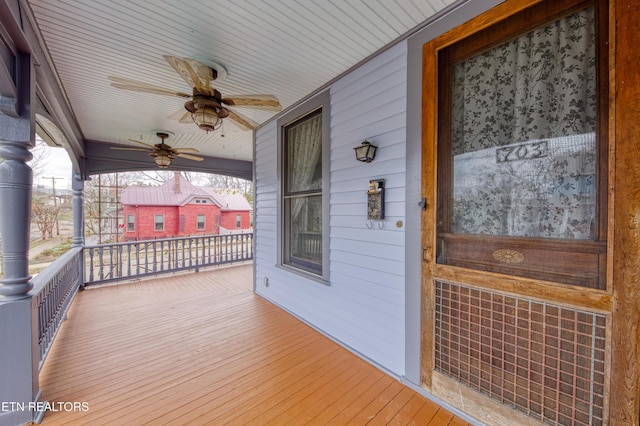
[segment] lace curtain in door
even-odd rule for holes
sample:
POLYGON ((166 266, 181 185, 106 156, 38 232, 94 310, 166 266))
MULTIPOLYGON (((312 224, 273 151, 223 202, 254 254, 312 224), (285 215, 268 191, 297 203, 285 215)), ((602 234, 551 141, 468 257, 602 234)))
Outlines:
POLYGON ((575 13, 454 65, 452 104, 453 197, 451 231, 455 233, 555 238, 593 239, 595 234, 596 104, 594 12, 589 8, 575 13))

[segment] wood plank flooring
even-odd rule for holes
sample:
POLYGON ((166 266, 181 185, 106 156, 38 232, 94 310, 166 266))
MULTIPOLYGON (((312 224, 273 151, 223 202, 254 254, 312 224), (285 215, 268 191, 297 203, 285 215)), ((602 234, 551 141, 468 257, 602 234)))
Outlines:
POLYGON ((243 265, 143 281, 88 289, 78 294, 41 372, 40 385, 44 400, 54 403, 84 403, 87 410, 51 411, 46 414, 43 425, 220 425, 362 425, 367 424, 464 425, 468 424, 410 389, 252 292, 252 265, 243 265))

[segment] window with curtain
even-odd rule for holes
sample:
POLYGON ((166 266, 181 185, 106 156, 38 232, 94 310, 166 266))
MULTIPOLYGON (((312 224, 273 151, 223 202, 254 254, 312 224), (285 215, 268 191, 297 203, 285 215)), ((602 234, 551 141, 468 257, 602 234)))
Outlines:
POLYGON ((284 166, 283 183, 284 240, 283 249, 283 263, 316 274, 322 274, 322 193, 323 189, 322 174, 322 109, 320 108, 284 127, 283 132, 283 162, 284 166))
MULTIPOLYGON (((604 232, 600 225, 604 211, 598 190, 601 171, 606 168, 605 155, 598 155, 598 140, 604 134, 598 126, 598 101, 607 98, 598 92, 597 30, 595 8, 587 2, 582 2, 586 7, 570 9, 535 28, 501 41, 492 40, 488 45, 482 46, 487 37, 464 41, 445 52, 440 65, 441 109, 444 113, 440 123, 439 198, 440 263, 465 264, 465 258, 481 269, 503 271, 500 265, 510 264, 516 274, 531 276, 526 270, 537 269, 533 277, 558 280, 575 284, 590 281, 586 286, 595 286, 593 279, 561 279, 558 275, 576 275, 557 270, 553 276, 545 276, 545 264, 530 265, 533 254, 509 246, 514 242, 503 238, 520 238, 519 247, 534 248, 537 240, 550 239, 560 242, 554 250, 564 251, 561 241, 570 240, 588 243, 603 240, 604 232), (461 252, 465 236, 475 236, 479 244, 495 241, 489 261, 461 252)), ((595 270, 601 245, 591 248, 595 270)), ((549 244, 534 256, 542 260, 549 244)), ((517 30, 518 20, 504 31, 517 30)), ((536 13, 531 19, 544 19, 544 13, 536 13)), ((519 22, 524 25, 532 25, 525 16, 519 22)))

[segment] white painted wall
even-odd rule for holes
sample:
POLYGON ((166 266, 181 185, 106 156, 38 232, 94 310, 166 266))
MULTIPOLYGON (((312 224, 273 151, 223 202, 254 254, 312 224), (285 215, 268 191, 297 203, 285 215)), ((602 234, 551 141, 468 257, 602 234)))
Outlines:
POLYGON ((404 40, 330 86, 330 225, 329 284, 323 284, 277 266, 277 216, 278 194, 277 123, 273 121, 256 131, 255 172, 255 244, 256 292, 293 313, 335 339, 397 375, 405 375, 405 223, 406 165, 407 44, 404 40), (383 229, 367 229, 366 193, 370 179, 386 179, 386 217, 383 229), (366 139, 379 148, 374 162, 368 164, 356 162, 353 148, 366 139), (266 277, 269 285, 263 285, 266 277), (403 226, 395 225, 402 220, 403 226))

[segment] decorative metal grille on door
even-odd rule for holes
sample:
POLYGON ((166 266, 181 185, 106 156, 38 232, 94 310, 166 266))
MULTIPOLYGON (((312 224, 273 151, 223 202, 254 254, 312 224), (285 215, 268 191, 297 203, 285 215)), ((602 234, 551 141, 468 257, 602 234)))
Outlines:
POLYGON ((435 369, 469 387, 546 423, 568 425, 602 425, 604 413, 605 341, 606 317, 600 314, 578 310, 481 289, 436 280, 435 345, 435 369))

